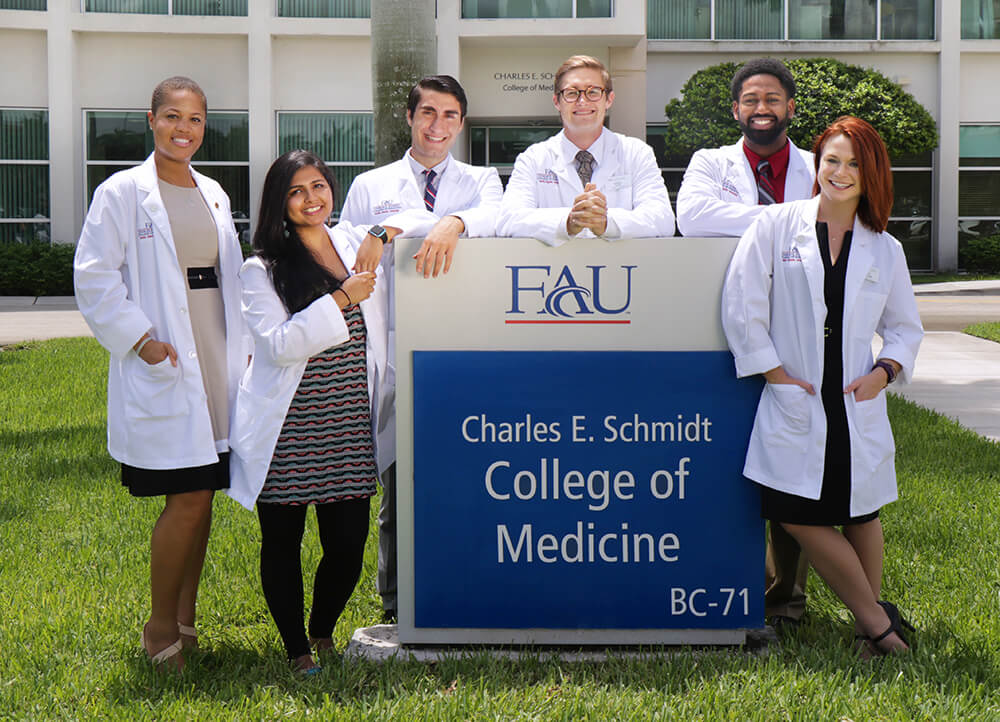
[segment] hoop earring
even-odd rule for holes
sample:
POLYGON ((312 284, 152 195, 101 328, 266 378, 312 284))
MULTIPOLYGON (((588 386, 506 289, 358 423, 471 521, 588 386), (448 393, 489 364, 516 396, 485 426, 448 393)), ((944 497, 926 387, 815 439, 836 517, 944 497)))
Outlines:
POLYGON ((289 239, 291 234, 289 229, 287 220, 283 220, 283 235, 285 239, 289 239))

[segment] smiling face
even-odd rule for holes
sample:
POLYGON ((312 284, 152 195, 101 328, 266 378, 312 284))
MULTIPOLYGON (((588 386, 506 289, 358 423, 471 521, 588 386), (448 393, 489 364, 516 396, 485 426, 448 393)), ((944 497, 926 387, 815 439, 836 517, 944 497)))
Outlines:
POLYGON ((411 156, 426 168, 431 168, 444 160, 461 131, 464 123, 459 100, 451 94, 423 88, 420 92, 420 99, 414 112, 407 112, 407 121, 411 128, 411 156))
POLYGON ((584 149, 588 148, 601 134, 606 113, 615 100, 613 91, 606 92, 596 101, 588 100, 584 93, 589 87, 605 88, 602 74, 599 69, 584 67, 569 71, 561 78, 561 87, 556 90, 561 91, 572 88, 582 92, 576 102, 568 102, 558 93, 553 96, 553 102, 559 113, 566 136, 577 146, 584 149))
POLYGON ((155 150, 158 163, 175 163, 188 164, 201 145, 204 137, 206 116, 206 109, 201 97, 197 94, 187 89, 169 90, 164 101, 158 108, 155 114, 151 110, 147 114, 148 122, 153 133, 155 150))
POLYGON ((786 91, 776 76, 766 74, 752 75, 744 81, 738 100, 733 102, 733 116, 737 121, 750 149, 764 157, 782 148, 786 141, 785 131, 790 120, 794 115, 794 99, 789 98, 786 91))
POLYGON ((859 165, 855 155, 853 145, 848 137, 842 134, 838 134, 829 138, 822 146, 817 176, 821 200, 837 203, 858 203, 864 191, 859 165))
POLYGON ((298 227, 309 227, 324 224, 333 211, 333 192, 322 172, 314 166, 305 166, 297 171, 292 178, 286 197, 286 216, 289 222, 298 227))

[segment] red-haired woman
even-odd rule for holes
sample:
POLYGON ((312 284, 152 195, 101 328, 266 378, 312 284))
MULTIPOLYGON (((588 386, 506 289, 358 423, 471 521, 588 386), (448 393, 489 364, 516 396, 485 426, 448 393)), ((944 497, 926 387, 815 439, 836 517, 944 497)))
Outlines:
POLYGON ((907 626, 892 603, 879 601, 883 558, 883 538, 878 509, 897 498, 893 440, 886 409, 885 387, 897 378, 909 379, 923 333, 902 248, 885 230, 892 205, 892 179, 888 154, 879 134, 864 120, 844 115, 828 127, 814 143, 816 179, 813 199, 770 206, 741 238, 730 265, 723 293, 723 323, 739 376, 762 374, 766 380, 750 441, 743 474, 761 486, 762 516, 783 526, 800 544, 815 569, 854 614, 859 649, 865 656, 908 650, 902 627, 907 626), (871 343, 876 332, 884 342, 877 361, 872 358, 871 343))

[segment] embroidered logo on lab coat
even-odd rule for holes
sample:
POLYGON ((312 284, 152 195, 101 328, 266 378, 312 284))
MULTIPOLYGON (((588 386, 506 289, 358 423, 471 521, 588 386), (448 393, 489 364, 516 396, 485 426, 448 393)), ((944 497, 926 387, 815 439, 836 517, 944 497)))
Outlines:
POLYGON ((739 197, 739 192, 734 183, 729 179, 727 178, 723 180, 722 186, 722 190, 729 193, 734 196, 739 197))
POLYGON ((399 212, 401 209, 401 205, 398 201, 385 200, 372 207, 372 215, 378 215, 393 214, 399 212))
POLYGON ((542 173, 537 173, 537 183, 547 183, 554 184, 558 185, 559 181, 557 175, 551 169, 547 169, 542 173))
POLYGON ((144 224, 144 226, 137 229, 137 237, 139 240, 148 239, 152 239, 154 235, 152 222, 144 224))
POLYGON ((801 262, 802 260, 798 251, 797 247, 792 247, 790 250, 782 251, 781 258, 782 262, 801 262))

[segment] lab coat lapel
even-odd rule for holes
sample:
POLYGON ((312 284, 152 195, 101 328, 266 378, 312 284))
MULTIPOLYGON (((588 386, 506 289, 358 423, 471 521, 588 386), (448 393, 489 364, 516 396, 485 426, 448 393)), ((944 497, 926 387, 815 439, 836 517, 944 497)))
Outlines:
POLYGON ((344 265, 348 270, 352 269, 356 261, 356 252, 352 245, 349 241, 347 235, 347 231, 342 232, 335 232, 331 229, 326 229, 329 235, 334 248, 344 265))
POLYGON ((809 204, 799 218, 800 225, 795 231, 793 243, 800 255, 805 273, 814 312, 814 322, 817 330, 816 339, 816 358, 822 358, 824 340, 823 331, 826 315, 825 292, 825 272, 815 231, 818 209, 818 198, 809 204))
POLYGON ((157 244, 157 254, 160 258, 160 263, 166 263, 172 265, 180 275, 181 271, 172 234, 168 215, 160 194, 154 159, 151 154, 142 166, 143 176, 137 186, 147 194, 140 204, 143 210, 150 219, 155 227, 154 240, 157 244))
POLYGON ((549 168, 557 175, 561 187, 570 189, 573 198, 583 192, 583 186, 575 167, 575 159, 564 159, 562 145, 563 132, 561 132, 548 141, 551 144, 549 148, 549 168))
POLYGON ((802 200, 812 197, 813 178, 800 151, 793 144, 790 148, 790 155, 785 184, 785 201, 802 200))
POLYGON ((737 191, 742 202, 747 205, 757 205, 758 199, 756 184, 752 171, 743 150, 742 141, 728 148, 727 158, 729 165, 725 179, 731 181, 737 191))
POLYGON ((617 136, 605 129, 604 134, 604 149, 602 163, 597 167, 594 181, 602 191, 608 194, 609 190, 603 187, 609 179, 621 174, 623 147, 617 136))
POLYGON ((844 298, 844 319, 851 318, 853 308, 865 281, 874 264, 874 256, 871 249, 871 244, 873 237, 872 231, 865 227, 856 216, 854 222, 851 245, 848 257, 848 264, 846 274, 844 298))

